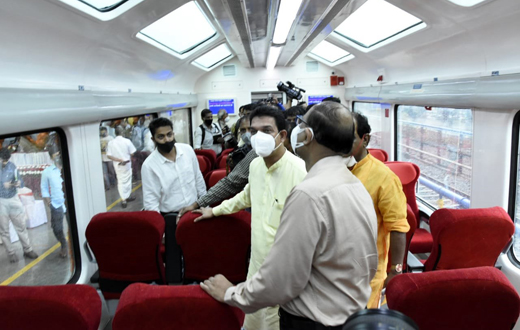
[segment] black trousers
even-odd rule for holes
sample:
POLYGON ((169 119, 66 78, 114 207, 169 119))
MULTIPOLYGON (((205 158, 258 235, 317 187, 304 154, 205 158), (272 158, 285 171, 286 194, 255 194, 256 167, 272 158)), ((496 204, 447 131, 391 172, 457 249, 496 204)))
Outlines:
POLYGON ((161 213, 165 220, 165 234, 166 258, 165 262, 166 278, 166 283, 178 283, 182 282, 183 278, 182 269, 182 252, 179 245, 177 243, 175 234, 177 226, 176 222, 178 213, 161 213))
POLYGON ((55 208, 51 203, 50 207, 51 215, 51 226, 54 234, 56 238, 61 244, 62 249, 66 249, 67 247, 67 242, 64 233, 63 228, 63 224, 64 214, 63 207, 55 208))
POLYGON ((313 321, 309 319, 293 315, 287 312, 281 308, 279 308, 280 324, 280 330, 341 330, 344 325, 334 326, 324 326, 323 324, 313 321))

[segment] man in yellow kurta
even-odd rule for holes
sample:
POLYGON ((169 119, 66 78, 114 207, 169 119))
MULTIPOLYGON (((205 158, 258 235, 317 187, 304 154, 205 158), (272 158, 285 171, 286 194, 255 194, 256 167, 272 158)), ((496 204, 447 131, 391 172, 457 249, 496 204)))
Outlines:
MULTIPOLYGON (((234 213, 251 206, 252 211, 251 232, 251 258, 247 278, 251 278, 259 269, 272 247, 286 199, 293 187, 300 183, 307 174, 304 161, 287 151, 283 144, 287 136, 285 120, 282 111, 269 106, 261 106, 250 114, 253 150, 260 156, 250 163, 249 182, 241 193, 214 208, 205 208, 194 211, 202 213, 201 217, 194 220, 197 221, 215 216, 234 213)), ((245 330, 279 330, 278 306, 261 309, 254 313, 246 315, 244 326, 245 330)))
POLYGON ((407 212, 406 199, 399 178, 384 164, 369 154, 366 148, 370 140, 370 127, 366 117, 358 113, 353 113, 356 126, 352 154, 357 162, 351 170, 354 175, 362 182, 372 198, 377 216, 378 226, 377 242, 378 256, 378 268, 375 276, 370 283, 372 291, 367 308, 378 308, 382 290, 391 278, 402 273, 404 255, 406 250, 406 234, 410 228, 407 221, 407 212), (388 254, 391 250, 392 261, 391 272, 387 274, 388 254))

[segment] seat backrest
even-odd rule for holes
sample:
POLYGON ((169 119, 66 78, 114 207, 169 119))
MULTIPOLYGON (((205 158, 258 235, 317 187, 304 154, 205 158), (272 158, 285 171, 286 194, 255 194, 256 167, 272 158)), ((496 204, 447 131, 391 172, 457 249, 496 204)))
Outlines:
POLYGON ((226 170, 227 169, 218 169, 211 172, 208 178, 208 186, 209 188, 213 187, 216 183, 227 175, 226 170))
POLYGON ((199 163, 199 168, 203 176, 204 176, 211 171, 212 167, 211 166, 210 160, 206 157, 201 155, 198 155, 196 156, 199 163))
POLYGON ((228 154, 221 156, 219 161, 217 165, 218 169, 226 169, 227 164, 228 154))
MULTIPOLYGON (((415 217, 415 216, 409 204, 407 204, 407 221, 410 227, 409 231, 406 234, 406 245, 404 257, 403 262, 403 271, 406 271, 407 263, 407 258, 410 245, 413 236, 417 227, 417 223, 415 217)), ((392 264, 393 264, 391 254, 389 250, 389 255, 387 268, 387 272, 390 272, 392 264)))
POLYGON ((100 323, 102 303, 97 292, 93 287, 85 285, 60 285, 58 286, 0 286, 0 328, 4 330, 58 329, 96 330, 100 323))
POLYGON ((386 295, 389 308, 401 312, 414 320, 421 330, 456 329, 512 329, 520 314, 520 298, 514 288, 503 273, 494 267, 480 267, 474 268, 451 270, 441 270, 433 272, 417 273, 409 273, 396 276, 387 284, 386 295))
POLYGON ((411 207, 417 221, 420 219, 419 210, 416 200, 416 195, 415 193, 416 185, 420 175, 420 171, 419 167, 415 164, 409 162, 393 161, 391 162, 387 162, 385 163, 399 178, 403 187, 404 193, 407 199, 407 202, 411 207))
POLYGON ((387 162, 388 160, 388 153, 384 150, 383 149, 367 148, 367 149, 371 155, 382 162, 387 162))
POLYGON ((99 280, 100 288, 106 299, 117 299, 126 286, 134 282, 153 282, 164 283, 165 274, 162 256, 160 250, 165 229, 164 218, 157 212, 145 211, 137 212, 107 212, 98 214, 93 217, 86 230, 86 236, 88 243, 96 258, 99 270, 99 280))
POLYGON ((508 214, 500 207, 477 209, 440 209, 435 211, 430 218, 430 228, 433 239, 433 249, 425 264, 425 271, 441 269, 450 269, 486 266, 494 266, 501 252, 511 239, 515 229, 514 225, 508 214))
POLYGON ((213 169, 214 165, 215 166, 217 158, 217 156, 214 150, 210 149, 196 149, 195 151, 196 155, 201 155, 207 157, 210 162, 210 169, 213 169))
POLYGON ((240 309, 220 303, 207 294, 197 285, 173 286, 156 286, 138 283, 131 285, 122 293, 112 324, 112 330, 154 330, 161 329, 194 330, 216 329, 223 330, 240 330, 245 315, 240 309))
POLYGON ((246 280, 249 252, 251 241, 251 216, 249 212, 242 211, 229 215, 221 216, 195 223, 194 221, 200 214, 188 212, 181 218, 177 226, 176 234, 177 242, 180 246, 184 257, 185 281, 201 281, 217 274, 222 274, 231 282, 238 283, 246 280))

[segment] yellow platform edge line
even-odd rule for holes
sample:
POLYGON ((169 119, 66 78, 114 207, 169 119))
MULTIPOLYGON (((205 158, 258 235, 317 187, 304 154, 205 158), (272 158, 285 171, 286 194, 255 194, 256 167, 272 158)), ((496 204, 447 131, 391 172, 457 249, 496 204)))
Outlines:
MULTIPOLYGON (((118 200, 117 200, 109 206, 107 207, 107 211, 111 210, 114 207, 119 203, 122 201, 120 197, 118 200)), ((134 192, 142 186, 142 184, 139 184, 139 185, 132 189, 132 193, 134 192)))

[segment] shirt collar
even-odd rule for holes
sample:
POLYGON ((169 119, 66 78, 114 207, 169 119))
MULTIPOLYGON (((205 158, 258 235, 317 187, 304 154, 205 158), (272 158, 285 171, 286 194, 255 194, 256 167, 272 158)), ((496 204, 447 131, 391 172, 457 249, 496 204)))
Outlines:
POLYGON ((334 155, 336 156, 331 156, 323 158, 314 164, 308 173, 305 179, 314 177, 325 172, 330 172, 339 167, 343 167, 343 168, 347 169, 345 165, 343 157, 339 155, 334 155))
MULTIPOLYGON (((286 149, 282 157, 275 163, 269 168, 267 170, 268 172, 272 172, 282 166, 282 164, 286 162, 289 156, 290 152, 286 149)), ((265 164, 265 160, 263 163, 266 168, 268 167, 265 164)), ((285 146, 281 146, 279 147, 283 147, 285 146)))
POLYGON ((352 169, 353 170, 362 166, 370 162, 371 157, 372 157, 368 151, 367 150, 367 155, 360 161, 356 163, 352 169))
MULTIPOLYGON (((173 161, 165 157, 161 154, 157 148, 156 148, 154 152, 156 152, 159 156, 160 157, 162 162, 165 163, 169 162, 173 162, 173 161)), ((177 145, 175 146, 176 150, 176 160, 178 160, 183 154, 184 156, 184 152, 182 149, 177 147, 177 145)))

